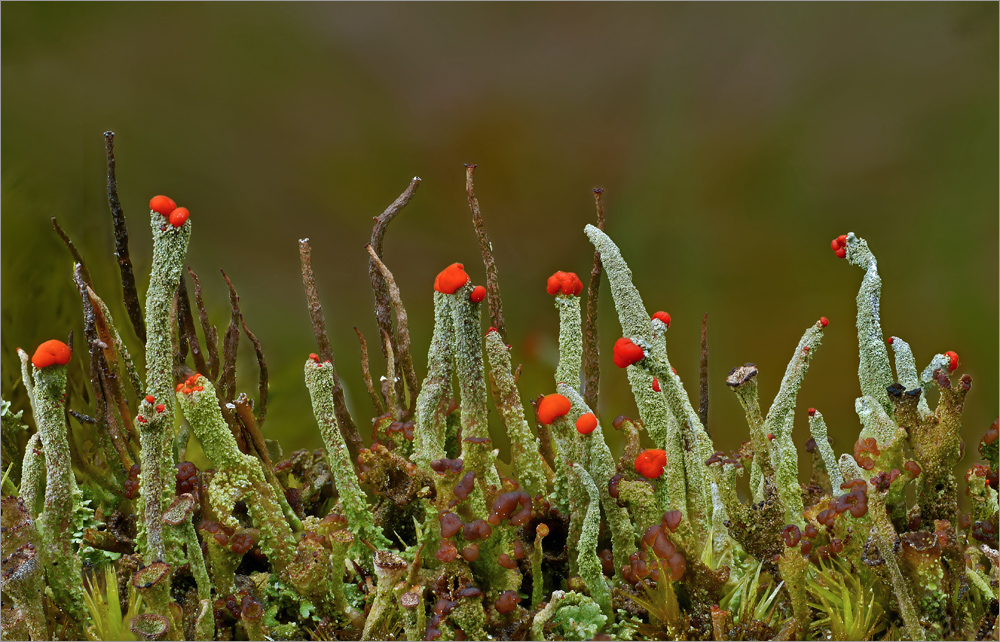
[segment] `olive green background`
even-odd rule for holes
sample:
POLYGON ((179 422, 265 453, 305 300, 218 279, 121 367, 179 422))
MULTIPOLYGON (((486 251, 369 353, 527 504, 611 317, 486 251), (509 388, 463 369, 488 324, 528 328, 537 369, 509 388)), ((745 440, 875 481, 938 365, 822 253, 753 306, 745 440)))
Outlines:
MULTIPOLYGON (((823 314, 831 323, 800 394, 795 440, 807 439, 806 407, 824 412, 842 451, 849 450, 860 426, 852 406, 858 391, 854 299, 863 273, 833 256, 828 242, 848 230, 864 236, 880 261, 883 329, 910 341, 922 368, 936 351, 956 350, 975 383, 965 408, 967 443, 972 446, 998 412, 998 9, 995 3, 783 4, 108 4, 4 3, 2 10, 2 394, 24 406, 14 349, 83 329, 68 258, 48 222, 55 214, 86 256, 98 288, 138 352, 122 306, 106 193, 102 131, 116 130, 120 194, 131 229, 133 258, 143 293, 150 261, 147 203, 153 194, 165 193, 190 210, 194 230, 188 262, 201 276, 220 335, 229 319, 222 267, 239 290, 246 321, 262 341, 271 371, 271 400, 265 433, 291 448, 320 446, 302 377, 302 364, 314 345, 298 269, 297 239, 309 236, 336 358, 355 417, 365 433, 372 413, 360 375, 355 325, 372 341, 376 337, 365 249, 374 217, 418 174, 424 180, 412 203, 389 228, 383 257, 398 278, 411 320, 419 377, 424 376, 434 275, 450 262, 464 262, 476 283, 485 276, 465 200, 463 162, 478 162, 477 189, 495 251, 514 362, 524 362, 523 397, 552 392, 558 318, 543 286, 555 269, 589 274, 592 250, 581 229, 595 218, 591 187, 606 187, 609 234, 620 244, 650 311, 665 309, 673 316, 667 350, 690 392, 696 396, 701 315, 709 312, 711 359, 711 430, 719 447, 734 448, 746 435, 746 420, 723 380, 731 367, 750 361, 759 363, 762 400, 768 406, 800 335, 823 314)), ((621 332, 605 285, 601 307, 602 417, 636 413, 623 373, 612 366, 610 347, 621 332)), ((239 365, 241 388, 255 393, 257 372, 245 339, 239 365)))

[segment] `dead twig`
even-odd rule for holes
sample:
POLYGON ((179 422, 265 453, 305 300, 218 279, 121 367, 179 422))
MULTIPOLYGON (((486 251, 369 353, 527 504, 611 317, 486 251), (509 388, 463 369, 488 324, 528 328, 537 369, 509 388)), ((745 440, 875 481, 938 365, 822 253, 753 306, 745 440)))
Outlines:
POLYGON ((114 131, 108 131, 104 133, 108 164, 108 178, 107 185, 109 205, 112 215, 115 239, 115 253, 120 269, 122 281, 123 297, 126 310, 138 337, 144 345, 146 341, 146 331, 128 247, 128 232, 124 215, 117 192, 116 163, 114 153, 114 131))
POLYGON ((358 337, 361 347, 361 361, 363 378, 365 382, 368 393, 375 409, 375 414, 380 415, 385 413, 385 406, 375 389, 370 370, 370 364, 366 340, 360 330, 356 327, 353 327, 358 337))
POLYGON ((497 270, 492 252, 492 246, 490 242, 484 225, 478 200, 475 195, 474 186, 474 173, 477 166, 473 164, 466 164, 466 186, 468 201, 486 269, 486 278, 487 300, 490 312, 491 324, 500 334, 502 338, 506 339, 506 335, 499 287, 497 270))
POLYGON ((708 353, 707 322, 708 312, 703 315, 701 334, 700 380, 700 391, 699 418, 704 429, 708 432, 709 389, 708 388, 708 353))
MULTIPOLYGON (((595 250, 587 295, 587 306, 584 331, 584 401, 597 416, 599 416, 598 399, 600 375, 599 349, 598 308, 601 277, 603 269, 600 253, 595 250)), ((603 188, 594 188, 593 191, 597 214, 597 228, 603 231, 605 227, 605 211, 603 199, 603 188)))
POLYGON ((192 269, 187 269, 195 285, 195 298, 203 333, 205 337, 206 348, 205 353, 208 371, 211 376, 207 377, 214 383, 218 381, 219 371, 218 337, 216 327, 210 324, 207 312, 202 295, 201 285, 197 275, 192 269))

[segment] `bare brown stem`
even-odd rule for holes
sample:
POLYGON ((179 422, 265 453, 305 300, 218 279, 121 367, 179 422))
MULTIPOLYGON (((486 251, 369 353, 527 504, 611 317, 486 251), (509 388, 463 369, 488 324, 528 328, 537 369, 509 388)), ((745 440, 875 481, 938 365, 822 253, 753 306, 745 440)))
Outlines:
MULTIPOLYGON (((587 306, 584 331, 584 401, 599 417, 598 398, 600 377, 598 309, 600 286, 603 266, 599 252, 595 250, 587 295, 587 306)), ((605 209, 603 199, 603 188, 593 188, 597 217, 597 226, 602 232, 605 227, 605 209)))
POLYGON ((129 254, 127 225, 117 191, 116 164, 114 153, 114 131, 108 131, 104 133, 108 165, 107 185, 109 205, 112 215, 115 238, 115 255, 117 259, 122 277, 123 297, 126 310, 138 337, 144 345, 146 341, 146 332, 142 309, 139 298, 132 265, 129 254))
POLYGON ((369 395, 375 409, 376 416, 385 413, 385 406, 375 389, 370 370, 370 362, 368 354, 367 342, 359 329, 356 326, 354 329, 358 337, 361 347, 362 358, 361 361, 363 377, 369 395))
POLYGON ((477 166, 473 164, 466 164, 466 188, 468 201, 486 269, 486 278, 487 300, 490 312, 491 324, 500 334, 502 338, 506 339, 506 334, 503 316, 502 304, 498 281, 498 275, 492 251, 492 246, 490 242, 484 225, 478 200, 474 190, 474 174, 477 166))

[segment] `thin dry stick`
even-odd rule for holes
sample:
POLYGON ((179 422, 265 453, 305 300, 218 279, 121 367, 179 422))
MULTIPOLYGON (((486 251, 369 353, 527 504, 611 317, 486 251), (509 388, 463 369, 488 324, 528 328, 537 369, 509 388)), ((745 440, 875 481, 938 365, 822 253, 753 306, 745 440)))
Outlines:
POLYGON ((231 402, 236 397, 236 363, 238 348, 241 314, 239 306, 239 297, 232 283, 224 271, 220 270, 229 290, 231 310, 231 318, 223 339, 223 368, 219 388, 222 392, 222 398, 227 402, 231 402))
POLYGON ((205 339, 206 347, 205 355, 207 359, 207 365, 210 375, 209 379, 214 383, 218 381, 219 370, 218 337, 216 327, 210 324, 207 312, 202 295, 201 285, 197 275, 190 267, 188 271, 195 285, 195 297, 196 303, 199 313, 199 317, 205 339))
MULTIPOLYGON (((415 371, 410 349, 410 339, 407 314, 397 285, 392 274, 378 256, 373 246, 369 245, 365 247, 387 285, 395 313, 398 332, 398 341, 395 347, 399 355, 396 370, 400 369, 398 363, 402 361, 402 370, 410 396, 408 413, 409 417, 414 414, 417 397, 419 393, 419 383, 415 371)), ((391 341, 392 335, 384 331, 391 341)), ((401 403, 403 397, 398 397, 401 403)), ((396 385, 398 396, 399 390, 396 385)))
MULTIPOLYGON (((375 312, 379 331, 389 335, 393 352, 398 351, 397 341, 390 318, 390 297, 386 279, 373 260, 369 261, 369 275, 376 302, 375 312)), ((388 224, 408 203, 419 186, 420 178, 415 176, 400 196, 379 216, 373 218, 374 224, 369 246, 374 249, 375 257, 381 257, 383 249, 383 242, 388 224)), ((395 386, 397 398, 403 399, 403 378, 401 370, 401 359, 394 359, 396 364, 395 373, 395 386)), ((383 344, 384 357, 388 361, 389 356, 383 344)), ((411 388, 411 399, 415 400, 416 395, 411 388)))
POLYGON ((491 320, 491 324, 500 334, 502 338, 506 339, 506 335, 498 279, 497 270, 492 252, 492 246, 489 240, 482 218, 480 207, 474 191, 474 173, 477 166, 473 164, 466 164, 466 186, 468 201, 486 269, 486 286, 491 320))
POLYGON ((128 247, 128 234, 126 222, 117 192, 116 165, 113 146, 115 135, 113 131, 104 132, 108 164, 108 178, 107 187, 109 204, 113 220, 113 225, 115 237, 115 255, 118 261, 122 278, 123 296, 125 307, 137 335, 144 345, 146 341, 146 331, 128 247))
POLYGON ((700 393, 699 416, 702 425, 708 433, 709 390, 708 389, 708 344, 707 335, 707 322, 708 312, 703 315, 701 335, 700 383, 700 393))
POLYGON ((311 263, 311 249, 308 238, 299 241, 303 282, 307 297, 310 315, 321 359, 330 363, 332 367, 333 389, 332 397, 339 428, 351 455, 352 461, 356 458, 362 445, 359 431, 350 414, 336 368, 331 345, 327 333, 321 305, 316 288, 314 275, 311 263))
POLYGON ((51 221, 54 229, 66 246, 70 253, 75 263, 80 267, 84 283, 89 286, 93 285, 90 273, 82 257, 73 243, 65 231, 60 226, 55 216, 51 216, 51 221))
MULTIPOLYGON (((584 401, 598 417, 599 416, 598 401, 600 374, 599 351, 598 309, 600 285, 603 266, 599 252, 595 250, 588 289, 584 337, 584 401)), ((594 188, 593 191, 597 214, 597 228, 603 231, 605 227, 605 211, 603 199, 603 188, 594 188)))
POLYGON ((186 285, 186 280, 182 272, 177 294, 179 307, 178 320, 180 336, 188 345, 194 361, 196 371, 208 378, 209 370, 201 350, 195 327, 186 285))
POLYGON ((266 412, 269 389, 268 369, 259 339, 248 328, 244 318, 241 316, 241 321, 243 330, 254 347, 259 369, 259 385, 258 410, 256 420, 257 426, 262 427, 266 418, 266 412))
POLYGON ((385 407, 381 399, 375 390, 370 370, 370 363, 366 341, 360 330, 356 327, 353 327, 358 337, 361 347, 361 361, 363 378, 365 382, 368 393, 375 409, 376 415, 384 414, 385 407))
POLYGON ((237 416, 243 427, 245 434, 257 455, 264 463, 267 470, 273 474, 273 465, 259 425, 254 417, 252 404, 245 394, 241 394, 234 403, 237 416))
POLYGON ((108 395, 114 400, 126 430, 134 443, 138 444, 139 437, 133 422, 130 409, 119 379, 118 356, 108 320, 104 315, 104 309, 103 303, 90 286, 84 286, 91 307, 96 335, 101 341, 103 354, 102 369, 107 373, 104 380, 108 395))

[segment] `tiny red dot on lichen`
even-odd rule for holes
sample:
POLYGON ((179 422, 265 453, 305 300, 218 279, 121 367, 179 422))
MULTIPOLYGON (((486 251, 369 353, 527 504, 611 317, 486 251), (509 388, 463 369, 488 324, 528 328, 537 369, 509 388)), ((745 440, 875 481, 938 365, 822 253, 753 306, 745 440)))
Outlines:
POLYGON ((846 254, 847 254, 846 248, 842 247, 840 247, 834 250, 835 254, 838 258, 846 258, 846 254))
POLYGON ((550 394, 543 398, 538 407, 538 419, 543 424, 549 424, 557 418, 566 415, 570 411, 571 405, 569 401, 565 396, 558 394, 550 394))
POLYGON ((439 292, 446 294, 453 294, 460 288, 469 282, 470 278, 464 270, 464 265, 460 263, 453 263, 438 274, 435 279, 434 285, 434 289, 439 292))
POLYGON ((310 353, 308 358, 317 363, 321 362, 320 361, 319 356, 315 353, 310 353))
POLYGON ((548 278, 547 283, 546 290, 548 294, 553 295, 561 294, 577 296, 581 293, 583 285, 582 282, 575 273, 558 271, 548 278))
POLYGON ((825 316, 820 318, 820 323, 822 327, 826 327, 830 324, 828 320, 825 316))
POLYGON ((671 317, 668 312, 662 311, 656 311, 652 316, 651 320, 658 319, 662 322, 669 328, 671 321, 671 317))
POLYGON ((165 410, 165 405, 163 404, 160 404, 156 405, 155 410, 158 412, 164 412, 165 410))
POLYGON ((188 219, 190 214, 186 207, 178 207, 169 213, 169 223, 175 227, 181 227, 188 219))
POLYGON ((150 201, 150 209, 165 217, 169 216, 171 212, 175 210, 177 206, 173 200, 166 196, 162 195, 156 195, 150 201))
POLYGON ((589 434, 595 430, 598 424, 596 416, 592 413, 586 413, 579 417, 576 422, 576 428, 578 432, 585 435, 589 434))
POLYGON ((637 457, 635 461, 635 469, 639 474, 651 479, 660 477, 662 474, 666 465, 666 451, 659 449, 651 449, 642 452, 637 457))
POLYGON ((815 408, 810 408, 812 407, 808 408, 808 416, 812 417, 815 416, 816 410, 815 408))
POLYGON ((769 441, 773 441, 774 437, 773 433, 769 433, 767 434, 767 438, 769 441))
POLYGON ((488 328, 487 334, 494 332, 498 332, 498 331, 494 326, 493 328, 492 326, 488 328))
POLYGON ((660 392, 661 388, 658 379, 654 377, 652 383, 652 389, 656 392, 660 392))
POLYGON ((635 344, 628 337, 622 337, 615 342, 613 353, 613 359, 616 366, 620 368, 624 368, 635 363, 642 360, 645 356, 643 349, 635 344))
POLYGON ((483 301, 486 297, 486 288, 480 285, 473 288, 470 294, 470 300, 475 303, 479 303, 483 301))
POLYGON ((146 418, 142 416, 141 415, 137 417, 137 421, 140 423, 144 424, 147 423, 146 418))
POLYGON ((70 360, 72 355, 72 351, 66 344, 61 341, 53 339, 46 341, 39 345, 32 357, 32 364, 37 368, 44 368, 53 365, 66 365, 70 360))
POLYGON ((146 395, 145 397, 145 401, 151 404, 155 403, 155 397, 151 395, 146 395))
POLYGON ((959 364, 959 358, 956 352, 952 351, 948 351, 943 354, 949 359, 949 363, 948 367, 950 372, 952 372, 956 370, 959 364))
POLYGON ((887 344, 892 346, 894 339, 895 338, 890 336, 887 340, 887 344))

